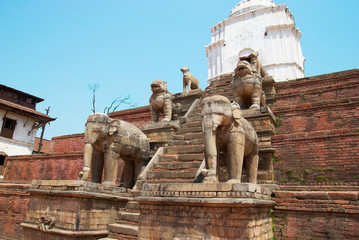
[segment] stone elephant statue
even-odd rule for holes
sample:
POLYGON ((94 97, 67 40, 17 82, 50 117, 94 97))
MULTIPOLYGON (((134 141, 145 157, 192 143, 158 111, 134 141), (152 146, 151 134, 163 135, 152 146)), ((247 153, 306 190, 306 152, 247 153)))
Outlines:
POLYGON ((246 164, 249 183, 256 184, 257 180, 258 164, 259 160, 258 151, 258 138, 256 132, 250 123, 241 116, 241 111, 237 103, 232 104, 225 96, 216 95, 215 96, 207 97, 202 101, 202 108, 201 112, 202 122, 202 126, 205 138, 205 162, 206 168, 201 172, 205 177, 204 182, 219 182, 219 163, 218 156, 221 151, 225 156, 229 177, 228 183, 241 183, 242 166, 245 160, 246 164))
POLYGON ((85 132, 84 166, 79 178, 82 180, 87 180, 91 170, 91 182, 101 183, 103 173, 104 180, 102 184, 111 187, 116 186, 117 173, 119 160, 122 159, 124 162, 124 187, 129 188, 133 187, 142 167, 145 166, 149 158, 149 140, 143 132, 135 126, 127 122, 119 120, 115 120, 102 113, 96 113, 90 115, 87 120, 85 132))

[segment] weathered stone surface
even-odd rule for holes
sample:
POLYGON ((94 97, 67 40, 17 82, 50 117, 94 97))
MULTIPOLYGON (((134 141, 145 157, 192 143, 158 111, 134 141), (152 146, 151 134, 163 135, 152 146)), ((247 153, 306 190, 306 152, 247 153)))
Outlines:
POLYGON ((148 160, 150 147, 148 139, 144 133, 137 127, 127 122, 119 120, 113 120, 104 114, 96 113, 89 116, 87 120, 85 134, 84 163, 84 167, 79 176, 81 180, 87 180, 91 170, 91 181, 99 184, 102 180, 102 173, 104 173, 103 180, 104 178, 103 185, 116 186, 118 163, 120 159, 124 160, 125 166, 123 183, 126 188, 132 188, 134 185, 139 173, 141 167, 145 165, 148 160))
POLYGON ((159 121, 160 113, 163 113, 163 119, 160 121, 167 122, 168 122, 172 120, 172 113, 173 109, 172 96, 170 92, 168 91, 166 82, 162 80, 156 80, 151 83, 151 89, 153 93, 150 98, 149 100, 150 110, 151 110, 152 122, 157 122, 159 121))
POLYGON ((30 224, 24 223, 22 224, 21 224, 24 230, 23 231, 24 233, 21 239, 26 240, 36 240, 40 239, 53 240, 71 240, 75 239, 82 240, 95 240, 104 237, 108 235, 108 230, 104 230, 82 231, 75 231, 59 229, 51 229, 50 231, 44 232, 38 230, 36 224, 30 224))
POLYGON ((155 164, 155 168, 158 169, 165 169, 169 170, 180 169, 196 169, 200 166, 201 162, 187 162, 189 163, 183 162, 178 162, 174 163, 161 163, 155 164))
MULTIPOLYGON (((121 196, 114 194, 108 194, 96 192, 82 191, 80 189, 87 185, 82 181, 34 181, 32 189, 28 190, 30 197, 29 205, 25 220, 22 225, 24 228, 24 239, 35 239, 31 236, 42 236, 37 239, 70 239, 71 236, 81 239, 95 239, 108 235, 107 225, 116 222, 117 212, 121 209, 125 207, 127 202, 132 199, 126 192, 121 196), (46 222, 40 222, 40 226, 38 229, 39 219, 44 218, 46 222), (48 222, 46 218, 52 221, 48 222)), ((89 183, 92 186, 97 184, 89 183)))
POLYGON ((179 161, 200 161, 204 159, 204 154, 202 153, 198 153, 200 154, 182 154, 177 157, 179 161))
POLYGON ((164 151, 168 154, 172 154, 189 153, 199 153, 204 151, 204 147, 202 146, 175 146, 171 147, 166 147, 164 151))
POLYGON ((145 125, 142 129, 142 130, 146 135, 151 143, 163 143, 163 144, 167 143, 171 140, 172 140, 174 135, 180 127, 178 123, 174 121, 169 121, 171 122, 161 122, 149 123, 145 125))
POLYGON ((138 223, 139 221, 140 215, 139 213, 125 212, 120 212, 119 215, 119 220, 122 220, 134 222, 138 223))
POLYGON ((204 177, 204 182, 217 182, 221 179, 219 168, 219 154, 223 154, 226 162, 229 182, 233 183, 235 182, 240 183, 242 176, 242 168, 244 161, 247 167, 248 182, 257 184, 257 175, 259 158, 258 153, 258 138, 256 132, 250 123, 242 117, 241 111, 237 104, 231 104, 227 97, 217 95, 205 98, 202 102, 202 124, 205 136, 206 168, 201 171, 204 177))
POLYGON ((262 90, 262 83, 264 77, 268 76, 261 63, 258 57, 258 52, 252 52, 249 56, 240 58, 236 68, 235 68, 232 82, 232 86, 237 103, 240 105, 241 109, 255 108, 259 108, 266 105, 265 93, 262 90))
POLYGON ((189 171, 187 170, 185 171, 152 171, 148 173, 148 178, 169 178, 167 179, 180 178, 186 179, 190 178, 194 180, 194 179, 196 175, 196 170, 189 171))
POLYGON ((189 69, 188 67, 184 67, 180 69, 183 74, 183 92, 187 92, 192 90, 200 88, 199 87, 199 82, 193 75, 189 73, 189 69))
POLYGON ((138 236, 138 227, 136 226, 127 225, 123 224, 110 224, 108 225, 109 231, 116 233, 119 233, 132 236, 138 236))
POLYGON ((142 239, 236 239, 271 239, 272 235, 272 223, 269 209, 275 203, 272 201, 254 200, 242 199, 202 198, 157 197, 139 197, 141 217, 140 219, 139 238, 142 239))

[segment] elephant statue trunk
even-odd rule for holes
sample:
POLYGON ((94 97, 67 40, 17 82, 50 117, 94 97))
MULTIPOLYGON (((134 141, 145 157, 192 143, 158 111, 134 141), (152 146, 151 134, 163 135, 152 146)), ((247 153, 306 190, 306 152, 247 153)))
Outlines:
POLYGON ((229 175, 228 183, 237 183, 241 182, 241 178, 243 162, 245 161, 247 166, 248 179, 250 183, 256 183, 258 164, 258 140, 257 135, 251 124, 246 121, 241 115, 241 111, 238 104, 233 104, 224 96, 217 95, 205 98, 202 102, 202 127, 205 137, 205 158, 206 168, 201 172, 205 177, 203 182, 211 183, 219 181, 219 165, 218 156, 220 151, 226 156, 226 163, 229 175))

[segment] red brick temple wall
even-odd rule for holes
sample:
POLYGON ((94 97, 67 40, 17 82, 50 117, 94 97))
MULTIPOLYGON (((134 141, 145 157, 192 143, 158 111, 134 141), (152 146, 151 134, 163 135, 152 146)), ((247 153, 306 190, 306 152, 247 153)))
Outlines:
POLYGON ((359 70, 347 71, 278 83, 279 94, 277 96, 275 106, 272 110, 276 116, 278 125, 277 133, 272 139, 276 151, 274 160, 275 164, 275 178, 278 184, 294 184, 298 185, 325 184, 351 184, 358 185, 359 179, 359 86, 359 70))
POLYGON ((278 83, 279 94, 277 96, 275 105, 272 109, 276 116, 278 125, 277 133, 272 139, 272 143, 276 151, 273 157, 276 183, 280 185, 280 190, 274 192, 274 199, 277 203, 273 212, 274 232, 277 239, 359 239, 359 203, 358 199, 359 185, 359 69, 347 71, 278 83))
MULTIPOLYGON (((352 239, 359 238, 358 228, 359 154, 359 69, 277 83, 279 93, 272 111, 276 114, 278 126, 277 133, 272 139, 272 143, 276 150, 273 158, 275 171, 275 182, 280 185, 280 189, 274 192, 273 198, 277 203, 273 213, 274 231, 277 239, 352 239)), ((22 229, 19 225, 25 217, 28 199, 26 192, 32 179, 77 179, 78 173, 82 167, 83 133, 53 138, 53 148, 54 154, 9 157, 3 181, 0 185, 0 238, 9 239, 21 239, 22 229)), ((150 121, 149 106, 112 113, 111 117, 128 121, 140 127, 150 121)), ((221 92, 225 92, 225 86, 220 86, 221 92)))

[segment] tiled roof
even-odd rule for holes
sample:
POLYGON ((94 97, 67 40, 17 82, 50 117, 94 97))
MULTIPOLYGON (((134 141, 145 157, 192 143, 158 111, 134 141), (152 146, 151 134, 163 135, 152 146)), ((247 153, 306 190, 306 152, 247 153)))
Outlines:
POLYGON ((37 111, 33 109, 22 106, 2 99, 0 99, 0 108, 1 108, 12 111, 28 116, 32 117, 41 121, 46 122, 54 121, 57 118, 51 118, 51 117, 37 111))

